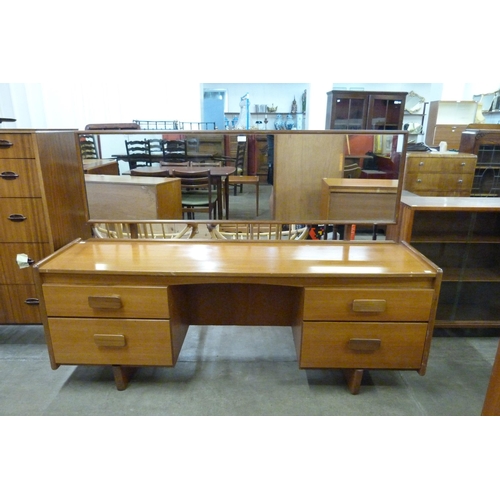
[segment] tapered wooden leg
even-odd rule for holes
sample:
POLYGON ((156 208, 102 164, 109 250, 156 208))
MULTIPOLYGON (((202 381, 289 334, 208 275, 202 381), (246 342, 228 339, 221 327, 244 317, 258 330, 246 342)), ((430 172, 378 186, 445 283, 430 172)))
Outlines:
POLYGON ((343 369, 343 373, 347 383, 349 391, 354 395, 359 394, 363 373, 363 369, 343 369))
POLYGON ((126 367, 119 365, 112 365, 113 373, 117 390, 121 391, 126 389, 129 382, 137 369, 137 367, 126 367))

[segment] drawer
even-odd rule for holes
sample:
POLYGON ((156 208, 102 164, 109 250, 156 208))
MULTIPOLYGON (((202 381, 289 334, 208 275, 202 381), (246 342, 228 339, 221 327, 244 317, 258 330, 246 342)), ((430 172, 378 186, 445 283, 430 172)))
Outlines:
POLYGON ((3 243, 0 247, 0 283, 9 284, 30 284, 34 282, 32 267, 20 268, 17 263, 16 258, 18 254, 25 254, 35 262, 52 253, 51 246, 47 243, 43 244, 29 243, 3 243))
POLYGON ((381 323, 351 322, 304 322, 303 329, 299 363, 301 368, 344 368, 417 369, 421 367, 427 328, 427 323, 381 323))
POLYGON ((32 138, 31 134, 16 133, 0 133, 0 159, 5 158, 35 158, 33 147, 32 138))
POLYGON ((434 292, 432 289, 385 289, 381 288, 367 289, 306 288, 304 302, 304 320, 364 321, 428 321, 430 314, 434 292))
POLYGON ((151 366, 172 366, 173 362, 170 331, 170 324, 168 320, 136 320, 102 319, 49 318, 48 322, 55 363, 60 364, 81 364, 151 366))
POLYGON ((406 174, 405 179, 404 186, 406 190, 414 192, 431 191, 436 191, 440 193, 446 193, 449 191, 459 190, 466 191, 471 190, 474 177, 474 174, 442 174, 432 174, 406 174))
POLYGON ((37 169, 36 168, 36 161, 31 159, 0 159, 0 197, 41 197, 41 192, 37 169))
POLYGON ((72 286, 52 284, 43 284, 43 295, 48 316, 107 318, 140 318, 162 319, 169 318, 168 287, 137 287, 115 286, 72 286))
POLYGON ((440 157, 432 158, 412 158, 407 161, 406 168, 406 173, 423 173, 446 174, 456 174, 465 173, 474 174, 476 163, 476 159, 466 159, 458 157, 454 159, 451 154, 449 159, 440 157))
POLYGON ((45 218, 44 216, 45 212, 43 202, 41 198, 0 198, 0 242, 47 242, 49 241, 45 218))
POLYGON ((0 285, 0 323, 3 324, 7 323, 12 322, 12 313, 10 299, 10 293, 9 288, 5 285, 0 285))
POLYGON ((8 293, 10 296, 11 307, 9 323, 16 323, 37 324, 42 323, 40 308, 40 303, 38 294, 34 285, 8 285, 8 293))

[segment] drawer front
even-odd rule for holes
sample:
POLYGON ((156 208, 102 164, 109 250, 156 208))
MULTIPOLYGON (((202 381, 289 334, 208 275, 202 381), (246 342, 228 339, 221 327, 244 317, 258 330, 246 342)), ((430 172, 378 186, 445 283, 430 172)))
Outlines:
POLYGON ((49 318, 48 322, 55 363, 61 364, 79 364, 157 366, 172 366, 172 352, 169 320, 141 320, 49 318))
POLYGON ((405 180, 404 185, 405 189, 412 192, 435 191, 439 193, 446 193, 450 191, 457 191, 457 190, 466 192, 471 190, 474 177, 474 174, 424 174, 412 174, 414 173, 405 175, 405 180))
POLYGON ((3 243, 0 248, 0 283, 9 284, 29 284, 34 283, 32 267, 20 268, 16 260, 18 254, 26 254, 31 259, 36 262, 40 260, 44 257, 52 253, 50 244, 20 243, 3 243))
POLYGON ((0 242, 49 242, 47 227, 45 222, 43 202, 41 198, 0 198, 0 242))
POLYGON ((8 322, 11 323, 16 323, 37 324, 42 323, 40 308, 40 303, 38 294, 34 285, 8 285, 8 292, 10 296, 11 308, 11 316, 8 322))
POLYGON ((35 158, 32 141, 32 137, 30 134, 16 133, 0 133, 0 159, 5 158, 35 158))
POLYGON ((429 289, 354 289, 306 288, 304 303, 304 320, 365 321, 429 321, 434 291, 429 289))
POLYGON ((0 197, 41 197, 41 192, 37 169, 35 160, 29 159, 0 159, 0 197))
POLYGON ((48 316, 77 317, 104 318, 139 318, 164 319, 169 318, 168 287, 136 287, 114 286, 73 286, 50 284, 43 284, 43 295, 48 316))
POLYGON ((344 368, 417 369, 421 367, 427 328, 427 323, 402 323, 304 322, 303 329, 299 363, 301 368, 344 368))
POLYGON ((10 292, 9 288, 5 285, 0 285, 0 323, 4 324, 12 322, 12 312, 10 300, 10 292))
POLYGON ((469 174, 473 174, 475 169, 476 161, 475 159, 459 157, 455 157, 455 155, 450 155, 450 158, 444 158, 440 157, 432 158, 412 158, 407 161, 406 173, 414 173, 457 174, 465 173, 469 174))

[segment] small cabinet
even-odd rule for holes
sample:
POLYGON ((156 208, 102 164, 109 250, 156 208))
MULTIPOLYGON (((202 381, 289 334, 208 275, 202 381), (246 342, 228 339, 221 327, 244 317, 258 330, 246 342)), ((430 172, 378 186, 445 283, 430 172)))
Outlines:
POLYGON ((356 91, 329 91, 327 95, 326 129, 375 130, 402 130, 402 126, 407 92, 378 92, 356 91))
POLYGON ((429 109, 425 143, 430 146, 437 147, 443 141, 447 143, 448 149, 458 149, 460 144, 461 136, 462 132, 467 128, 467 125, 474 122, 476 117, 477 105, 476 101, 431 101, 429 109))

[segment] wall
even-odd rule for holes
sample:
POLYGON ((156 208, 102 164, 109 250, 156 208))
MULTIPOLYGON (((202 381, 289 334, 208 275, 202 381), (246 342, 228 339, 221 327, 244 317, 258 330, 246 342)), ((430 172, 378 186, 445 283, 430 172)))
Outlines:
MULTIPOLYGON (((83 81, 59 81, 39 83, 0 83, 0 109, 5 116, 18 118, 12 128, 83 128, 87 123, 128 122, 134 119, 200 121, 203 84, 193 79, 156 79, 152 78, 140 82, 111 79, 83 81)), ((311 130, 324 130, 326 111, 326 93, 334 87, 362 87, 368 90, 377 89, 415 91, 429 100, 448 99, 472 99, 473 95, 498 90, 500 83, 475 84, 471 83, 402 83, 377 83, 373 84, 359 83, 334 83, 330 80, 317 78, 310 83, 288 84, 284 93, 279 84, 233 84, 228 103, 228 111, 239 111, 239 98, 249 91, 252 104, 277 104, 279 110, 289 111, 294 95, 301 110, 300 95, 308 84, 307 128, 311 130)), ((215 83, 210 85, 218 86, 227 84, 215 83)))

